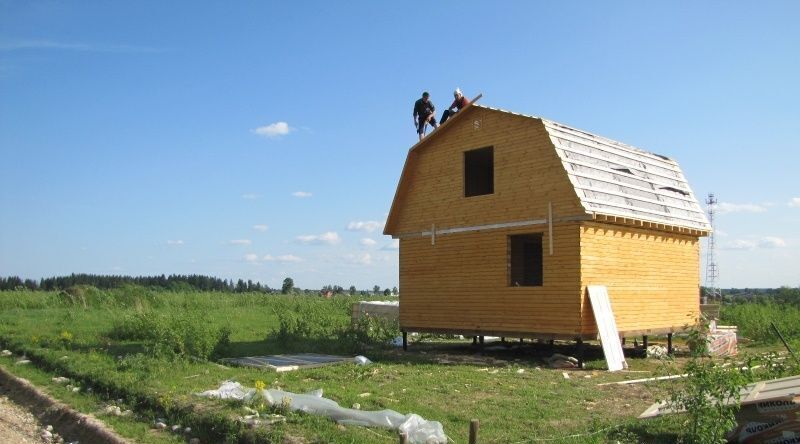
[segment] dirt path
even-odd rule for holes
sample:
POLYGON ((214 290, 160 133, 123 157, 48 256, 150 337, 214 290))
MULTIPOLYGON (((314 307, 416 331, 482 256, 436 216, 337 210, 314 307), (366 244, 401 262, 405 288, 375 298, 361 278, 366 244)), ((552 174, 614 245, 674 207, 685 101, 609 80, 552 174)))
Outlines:
POLYGON ((40 437, 41 433, 41 426, 36 419, 30 412, 9 400, 6 395, 6 389, 0 385, 0 442, 5 443, 36 444, 40 444, 46 442, 40 437))

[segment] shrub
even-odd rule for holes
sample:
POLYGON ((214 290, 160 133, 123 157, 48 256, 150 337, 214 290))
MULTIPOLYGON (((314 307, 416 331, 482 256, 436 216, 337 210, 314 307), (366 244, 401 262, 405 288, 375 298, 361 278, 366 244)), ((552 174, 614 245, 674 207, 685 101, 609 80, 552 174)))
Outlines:
POLYGON ((180 313, 160 314, 150 311, 144 311, 124 318, 116 322, 108 333, 110 338, 121 340, 143 341, 145 348, 150 355, 185 358, 191 357, 203 359, 208 359, 223 352, 229 345, 230 329, 226 326, 220 328, 214 327, 206 315, 194 313, 180 313))
POLYGON ((756 342, 768 344, 777 343, 779 340, 771 328, 769 323, 774 322, 785 338, 795 338, 800 337, 800 306, 795 304, 774 302, 766 299, 766 301, 737 303, 729 305, 723 305, 721 312, 721 319, 720 323, 737 326, 740 335, 756 342))
POLYGON ((681 372, 688 376, 677 384, 671 385, 668 391, 667 405, 674 410, 684 410, 689 417, 688 428, 683 431, 688 442, 697 443, 717 443, 726 442, 725 437, 736 425, 736 413, 739 408, 741 389, 751 381, 753 376, 749 370, 740 370, 738 365, 720 365, 711 358, 703 356, 706 352, 706 328, 690 329, 687 341, 689 343, 692 356, 681 372))
POLYGON ((400 335, 398 321, 389 321, 379 318, 365 316, 355 323, 350 322, 352 300, 346 298, 318 299, 295 298, 275 311, 279 321, 278 328, 272 331, 269 338, 279 341, 283 347, 300 351, 312 351, 330 353, 353 353, 368 348, 386 347, 392 339, 400 335))
POLYGON ((689 418, 689 425, 684 434, 690 443, 716 443, 725 442, 725 437, 736 425, 736 413, 739 407, 740 391, 747 384, 748 379, 743 373, 736 369, 723 368, 707 358, 694 357, 685 365, 684 372, 688 374, 683 385, 671 392, 667 403, 671 408, 685 410, 689 418))

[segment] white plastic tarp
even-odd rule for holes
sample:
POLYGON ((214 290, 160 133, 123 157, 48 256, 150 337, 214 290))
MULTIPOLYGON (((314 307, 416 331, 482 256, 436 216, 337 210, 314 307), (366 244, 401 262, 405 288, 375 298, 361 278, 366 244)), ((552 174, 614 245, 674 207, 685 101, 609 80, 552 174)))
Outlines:
MULTIPOLYGON (((365 411, 341 407, 338 403, 330 399, 322 397, 322 389, 306 394, 300 394, 272 389, 266 389, 261 392, 263 397, 271 406, 284 405, 293 411, 300 411, 310 414, 328 417, 341 424, 395 429, 407 434, 410 443, 446 443, 447 439, 441 423, 436 421, 428 421, 416 414, 404 415, 393 410, 365 411)), ((220 399, 234 399, 248 402, 256 396, 256 389, 243 387, 239 383, 232 381, 224 381, 218 389, 198 393, 197 396, 220 399)))

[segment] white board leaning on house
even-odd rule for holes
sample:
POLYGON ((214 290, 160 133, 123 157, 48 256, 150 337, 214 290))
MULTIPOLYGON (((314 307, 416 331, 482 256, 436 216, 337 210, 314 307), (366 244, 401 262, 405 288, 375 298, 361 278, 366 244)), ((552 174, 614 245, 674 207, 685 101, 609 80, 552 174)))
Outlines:
POLYGON ((600 336, 601 342, 609 371, 617 371, 628 368, 623 352, 615 319, 611 306, 606 287, 599 285, 589 285, 587 289, 593 312, 600 336))

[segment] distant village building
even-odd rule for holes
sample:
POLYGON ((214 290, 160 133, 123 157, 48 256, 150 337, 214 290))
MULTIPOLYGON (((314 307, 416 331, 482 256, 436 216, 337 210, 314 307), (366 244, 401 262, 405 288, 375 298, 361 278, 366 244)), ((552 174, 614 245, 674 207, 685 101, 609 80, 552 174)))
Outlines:
POLYGON ((405 332, 434 332, 519 337, 595 339, 597 328, 586 292, 587 285, 606 285, 619 331, 627 336, 674 332, 697 321, 699 314, 699 237, 709 234, 709 223, 675 160, 548 120, 472 104, 409 150, 384 232, 400 241, 400 328, 405 332))

